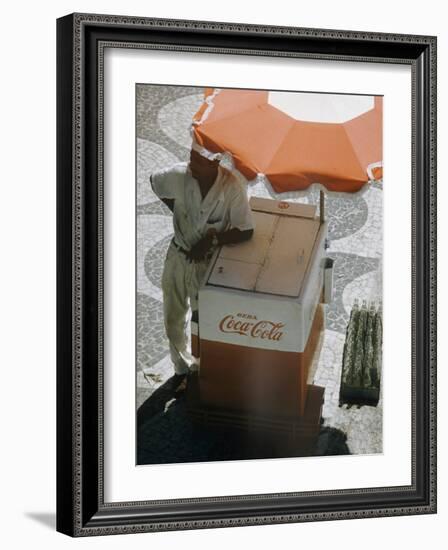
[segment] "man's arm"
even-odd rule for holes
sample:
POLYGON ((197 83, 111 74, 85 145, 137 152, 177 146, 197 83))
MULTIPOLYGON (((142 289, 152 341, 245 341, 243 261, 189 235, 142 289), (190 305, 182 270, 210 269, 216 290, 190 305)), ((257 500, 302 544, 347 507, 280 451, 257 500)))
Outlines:
POLYGON ((213 233, 215 234, 219 245, 234 244, 240 243, 248 240, 252 237, 253 233, 253 229, 241 230, 234 228, 227 231, 220 233, 212 230, 212 240, 213 238, 213 233))
POLYGON ((199 261, 205 258, 206 255, 213 246, 214 238, 215 236, 219 246, 223 245, 240 243, 249 240, 253 234, 253 229, 244 230, 240 230, 236 228, 232 228, 232 229, 219 233, 214 229, 210 229, 205 236, 192 247, 189 254, 189 258, 194 261, 199 261))

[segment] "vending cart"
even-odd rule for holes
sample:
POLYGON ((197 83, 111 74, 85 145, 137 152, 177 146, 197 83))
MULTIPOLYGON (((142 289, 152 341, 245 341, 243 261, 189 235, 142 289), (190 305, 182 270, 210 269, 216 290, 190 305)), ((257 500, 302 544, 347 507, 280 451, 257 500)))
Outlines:
POLYGON ((331 278, 328 273, 325 251, 327 224, 317 216, 315 206, 253 197, 250 202, 255 224, 253 239, 240 244, 223 246, 213 257, 199 293, 199 324, 193 327, 193 348, 200 359, 195 414, 212 421, 236 425, 288 431, 288 427, 300 434, 318 435, 323 399, 323 388, 313 387, 308 378, 324 324, 323 299, 331 293, 331 278))

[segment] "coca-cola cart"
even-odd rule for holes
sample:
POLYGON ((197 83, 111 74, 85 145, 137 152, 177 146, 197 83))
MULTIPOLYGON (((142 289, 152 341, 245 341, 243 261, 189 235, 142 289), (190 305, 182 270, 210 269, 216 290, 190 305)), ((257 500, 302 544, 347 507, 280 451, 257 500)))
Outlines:
POLYGON ((324 315, 321 303, 325 295, 331 295, 331 276, 325 278, 325 241, 328 224, 320 222, 314 206, 252 197, 251 204, 256 227, 253 238, 242 244, 222 247, 213 258, 199 294, 199 324, 192 323, 193 352, 200 357, 200 367, 197 381, 193 381, 194 399, 190 388, 190 412, 197 418, 212 423, 284 433, 307 441, 317 436, 323 399, 323 388, 310 386, 308 379, 324 323, 324 315), (329 281, 324 289, 324 280, 329 281))

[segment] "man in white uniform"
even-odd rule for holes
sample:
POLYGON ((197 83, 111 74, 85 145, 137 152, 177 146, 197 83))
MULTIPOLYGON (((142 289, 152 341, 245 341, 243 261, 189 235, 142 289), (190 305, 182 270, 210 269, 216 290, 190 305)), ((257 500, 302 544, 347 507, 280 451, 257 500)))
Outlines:
POLYGON ((200 147, 193 145, 189 163, 179 163, 170 168, 151 175, 151 185, 155 193, 170 209, 173 213, 174 236, 167 253, 162 278, 165 328, 170 347, 170 353, 177 379, 182 380, 195 363, 187 348, 188 339, 185 332, 189 307, 192 311, 192 319, 197 322, 198 291, 214 249, 220 245, 238 243, 249 239, 253 233, 253 221, 245 187, 234 174, 221 166, 218 157, 211 160, 200 154, 200 147))

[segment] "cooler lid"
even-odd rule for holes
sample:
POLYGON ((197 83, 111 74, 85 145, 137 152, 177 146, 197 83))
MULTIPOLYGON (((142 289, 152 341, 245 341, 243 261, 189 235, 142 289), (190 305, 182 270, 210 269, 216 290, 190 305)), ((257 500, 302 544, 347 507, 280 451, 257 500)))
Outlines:
MULTIPOLYGON (((262 203, 263 211, 255 210, 259 205, 251 203, 255 224, 254 234, 251 240, 244 243, 222 247, 208 278, 208 284, 218 286, 271 294, 295 297, 299 295, 320 226, 319 220, 314 218, 315 209, 313 206, 313 217, 305 217, 292 214, 285 215, 267 211, 268 205, 262 203)), ((265 203, 277 203, 277 201, 259 199, 265 203)), ((308 205, 293 205, 300 207, 308 205)), ((271 205, 273 209, 279 206, 271 205)))
POLYGON ((272 240, 258 275, 254 291, 289 296, 298 296, 306 273, 319 228, 319 220, 276 216, 278 221, 272 240))
POLYGON ((208 281, 212 285, 238 289, 243 290, 254 290, 256 281, 260 270, 261 265, 260 264, 223 259, 218 257, 208 281))

